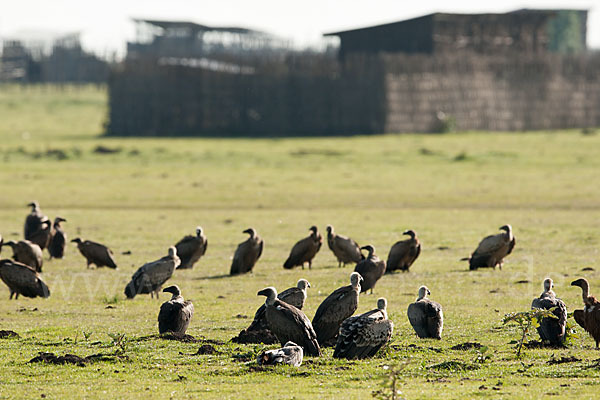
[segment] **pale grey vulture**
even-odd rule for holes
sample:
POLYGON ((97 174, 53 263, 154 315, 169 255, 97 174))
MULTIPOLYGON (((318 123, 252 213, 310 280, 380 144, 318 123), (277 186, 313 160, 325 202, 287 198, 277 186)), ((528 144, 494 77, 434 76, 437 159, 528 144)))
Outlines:
POLYGON ((184 335, 189 325, 194 313, 194 307, 191 301, 184 299, 178 286, 173 284, 162 291, 172 293, 172 298, 161 305, 160 311, 158 316, 159 330, 160 334, 171 332, 180 335, 184 335))
POLYGON ((321 351, 314 330, 310 321, 301 310, 278 299, 276 289, 272 287, 268 287, 258 292, 258 295, 262 295, 267 297, 265 304, 266 306, 266 316, 269 328, 281 343, 283 345, 289 341, 296 343, 302 347, 307 355, 316 356, 321 356, 321 351))
MULTIPOLYGON (((310 283, 305 279, 299 279, 296 287, 292 287, 285 290, 277 295, 278 299, 299 309, 301 311, 307 297, 307 288, 311 287, 310 283)), ((246 330, 251 331, 269 329, 266 317, 266 305, 262 304, 255 313, 254 319, 250 326, 246 330)))
POLYGON ((335 233, 332 225, 328 225, 326 229, 328 234, 328 246, 337 258, 339 267, 348 263, 357 263, 364 258, 357 243, 352 239, 335 233))
POLYGON ((297 242, 293 247, 288 258, 285 262, 283 266, 286 269, 291 269, 297 266, 301 266, 304 270, 304 263, 308 262, 309 269, 311 268, 313 259, 320 249, 323 241, 322 235, 318 231, 318 229, 315 225, 310 228, 311 233, 309 236, 297 242))
POLYGON ((533 299, 531 306, 533 308, 549 310, 553 309, 552 312, 557 318, 542 318, 539 322, 538 333, 543 341, 548 341, 554 346, 562 344, 564 340, 566 331, 567 310, 564 302, 559 297, 558 299, 553 291, 553 283, 552 279, 548 278, 543 281, 544 289, 539 298, 533 299))
POLYGON ((360 248, 368 251, 368 256, 357 264, 354 271, 359 273, 362 277, 363 281, 361 284, 361 292, 365 292, 370 289, 372 294, 377 281, 384 275, 386 267, 385 262, 378 257, 375 253, 375 248, 371 245, 367 245, 360 248))
POLYGON ((415 302, 409 305, 407 312, 409 321, 419 338, 430 338, 441 339, 441 336, 443 328, 443 312, 440 304, 427 298, 427 295, 431 294, 430 290, 425 286, 420 286, 418 293, 418 297, 415 302))
POLYGON ((71 242, 77 243, 78 250, 86 259, 88 269, 92 263, 99 268, 105 266, 114 269, 118 268, 114 259, 112 251, 106 246, 102 244, 88 240, 83 241, 79 238, 74 238, 71 242))
POLYGON ((175 246, 171 246, 168 251, 168 255, 158 260, 144 264, 134 273, 131 280, 125 288, 125 293, 128 298, 132 299, 138 294, 150 294, 158 299, 160 290, 162 286, 172 275, 177 266, 181 263, 177 255, 175 246))
POLYGON ((377 309, 372 310, 361 315, 348 318, 342 323, 333 356, 335 358, 358 359, 366 358, 374 356, 380 348, 387 344, 391 337, 393 330, 393 324, 388 318, 386 308, 388 303, 384 297, 377 300, 377 309))
POLYGON ((408 272, 411 266, 419 256, 421 251, 421 245, 415 231, 411 230, 404 231, 402 235, 410 235, 409 239, 399 241, 395 243, 389 251, 386 267, 386 273, 398 270, 405 272, 408 272))
POLYGON ((267 350, 262 352, 257 359, 258 365, 271 365, 286 364, 297 367, 301 365, 303 358, 303 349, 294 342, 288 341, 282 348, 274 350, 267 350))
POLYGON ((38 272, 42 272, 43 260, 43 256, 41 248, 37 245, 27 240, 23 240, 16 242, 11 240, 3 244, 3 246, 8 246, 12 248, 14 260, 27 265, 31 267, 38 272))
POLYGON ((39 274, 32 268, 22 263, 11 260, 5 259, 0 261, 0 279, 9 287, 11 300, 14 294, 16 300, 20 295, 31 298, 38 297, 46 298, 50 296, 50 291, 48 287, 44 282, 39 274))
POLYGON ((471 271, 479 268, 495 268, 497 264, 501 270, 502 269, 503 259, 512 252, 516 242, 515 238, 513 234, 511 225, 506 224, 498 229, 505 231, 503 233, 487 236, 480 242, 476 250, 468 257, 461 259, 461 261, 469 261, 469 267, 471 271))
POLYGON ((571 285, 580 287, 582 290, 582 295, 584 306, 584 310, 575 310, 573 314, 574 318, 579 325, 592 336, 596 344, 596 349, 599 349, 600 337, 600 302, 593 296, 589 292, 589 284, 587 280, 583 278, 572 281, 571 285))
POLYGON ((61 226, 61 222, 67 222, 65 218, 60 217, 56 217, 53 224, 52 234, 50 240, 48 247, 48 251, 50 254, 50 258, 55 258, 62 259, 64 256, 64 252, 66 244, 67 237, 64 231, 61 226))
POLYGON ((250 228, 243 231, 251 236, 247 240, 239 244, 234 254, 230 270, 230 275, 236 275, 251 272, 254 266, 262 254, 263 248, 263 241, 254 228, 250 228))
POLYGON ((26 240, 30 240, 34 233, 35 233, 42 229, 46 222, 49 224, 49 218, 43 214, 40 208, 38 203, 35 201, 27 205, 31 207, 31 211, 26 218, 24 228, 24 237, 26 240))
POLYGON ((202 227, 198 226, 196 229, 196 236, 188 235, 181 239, 175 246, 177 250, 177 253, 181 260, 181 263, 178 269, 191 269, 194 265, 206 252, 208 244, 206 236, 203 233, 202 227))

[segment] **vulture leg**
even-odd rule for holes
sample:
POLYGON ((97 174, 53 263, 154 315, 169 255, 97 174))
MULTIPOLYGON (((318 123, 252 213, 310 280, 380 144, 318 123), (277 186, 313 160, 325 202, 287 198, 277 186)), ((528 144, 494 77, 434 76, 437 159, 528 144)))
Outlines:
POLYGON ((11 290, 10 293, 9 301, 10 300, 12 299, 15 292, 11 290))
POLYGON ((302 270, 304 270, 304 261, 301 266, 302 270))
POLYGON ((308 263, 309 271, 312 267, 312 260, 309 260, 308 263))

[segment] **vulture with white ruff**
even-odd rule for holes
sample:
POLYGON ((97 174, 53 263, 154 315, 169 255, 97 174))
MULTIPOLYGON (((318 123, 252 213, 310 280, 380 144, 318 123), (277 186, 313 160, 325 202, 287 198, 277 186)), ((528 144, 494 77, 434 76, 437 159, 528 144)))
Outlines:
POLYGON ((319 306, 312 321, 313 327, 317 336, 317 340, 321 346, 331 345, 335 345, 340 326, 344 320, 353 315, 358 307, 362 278, 360 274, 356 272, 352 272, 350 276, 350 285, 344 286, 337 289, 328 296, 319 306))
POLYGON ((247 240, 239 244, 234 254, 230 270, 230 275, 236 275, 251 272, 262 253, 263 249, 263 241, 254 228, 248 228, 242 232, 251 235, 247 240))
POLYGON ((408 239, 396 242, 392 247, 389 252, 386 265, 386 273, 398 270, 405 272, 408 272, 411 266, 419 256, 421 251, 421 245, 415 231, 411 230, 408 230, 402 233, 411 237, 408 239))
POLYGON ((431 294, 430 290, 425 286, 420 286, 418 293, 418 297, 415 302, 409 305, 407 312, 408 318, 418 337, 421 338, 430 338, 441 339, 441 336, 443 328, 443 312, 440 304, 427 298, 427 295, 431 294))
POLYGON ((384 297, 377 300, 377 309, 372 310, 361 315, 348 318, 342 323, 333 356, 334 358, 360 359, 374 356, 381 347, 388 343, 391 337, 393 330, 393 324, 388 318, 386 308, 388 303, 384 297))
POLYGON ((15 299, 18 299, 19 295, 32 298, 39 297, 46 298, 50 296, 50 290, 41 277, 34 269, 22 263, 8 259, 0 260, 0 279, 9 287, 11 300, 15 294, 15 299))
POLYGON ((498 229, 505 231, 503 233, 487 236, 480 242, 476 250, 468 257, 461 259, 461 261, 469 261, 469 269, 474 270, 480 268, 495 268, 497 264, 501 270, 502 269, 503 259, 512 252, 516 242, 515 238, 513 234, 511 225, 506 224, 498 229))
POLYGON ((376 255, 374 246, 370 245, 367 245, 360 248, 368 251, 368 256, 357 264, 354 271, 359 273, 363 277, 363 282, 361 285, 361 292, 365 292, 370 289, 372 294, 377 281, 384 275, 386 268, 386 263, 376 255))
POLYGON ((194 265, 206 252, 208 244, 206 236, 203 233, 202 227, 198 226, 196 229, 196 236, 188 235, 183 238, 175 245, 177 253, 181 260, 181 263, 177 269, 191 269, 194 265))
POLYGON ((564 340, 566 331, 567 310, 564 302, 559 297, 558 299, 553 291, 553 282, 551 278, 546 278, 543 283, 544 287, 544 291, 539 298, 534 298, 530 307, 533 308, 549 310, 553 309, 552 312, 557 318, 542 318, 539 322, 538 333, 543 341, 548 341, 554 346, 562 344, 564 340))
POLYGON ((256 294, 268 297, 265 302, 266 310, 266 318, 270 329, 282 345, 290 341, 297 343, 302 347, 307 355, 316 356, 321 356, 321 351, 314 330, 310 321, 301 310, 278 299, 276 289, 272 287, 267 287, 256 294))
POLYGON ((163 284, 172 276, 173 272, 180 263, 180 259, 177 255, 176 248, 172 245, 168 251, 168 255, 158 260, 144 264, 134 273, 131 280, 125 288, 125 293, 128 298, 132 299, 138 294, 150 294, 158 299, 160 290, 163 284))
POLYGON ((315 225, 310 228, 311 233, 309 236, 297 242, 293 247, 288 258, 285 262, 283 266, 286 269, 291 269, 297 266, 301 266, 304 270, 304 263, 308 262, 309 269, 311 269, 313 259, 320 249, 323 241, 322 235, 318 231, 318 229, 315 225))
POLYGON ((161 334, 168 332, 180 335, 184 335, 189 325, 194 312, 194 307, 191 301, 184 299, 178 286, 176 284, 163 289, 163 292, 168 292, 172 294, 172 298, 161 305, 160 311, 158 316, 159 332, 161 334))
POLYGON ((50 240, 48 247, 48 251, 50 254, 50 259, 54 258, 63 259, 64 253, 67 238, 66 234, 60 225, 62 221, 63 222, 67 222, 65 218, 60 217, 56 217, 54 221, 53 226, 52 232, 50 240))
POLYGON ((257 359, 258 365, 269 365, 286 364, 297 367, 301 365, 303 358, 303 351, 302 347, 291 341, 288 341, 282 348, 274 350, 267 350, 262 352, 257 359))
POLYGON ((600 337, 600 302, 593 296, 589 292, 589 284, 587 280, 583 278, 572 281, 571 285, 580 287, 582 290, 582 295, 584 306, 584 310, 575 310, 573 314, 574 318, 579 325, 592 336, 596 343, 596 349, 599 349, 600 337))
POLYGON ((337 258, 340 267, 350 262, 357 263, 363 259, 364 259, 359 246, 355 241, 348 237, 336 234, 332 225, 328 225, 326 229, 328 234, 328 246, 337 258))
POLYGON ((27 206, 31 207, 31 211, 26 218, 24 228, 24 237, 26 240, 30 240, 36 232, 43 229, 43 225, 47 223, 49 226, 49 220, 47 216, 45 216, 41 210, 37 201, 28 204, 27 206))
POLYGON ((3 244, 3 246, 8 246, 12 248, 14 260, 27 265, 31 267, 38 272, 42 272, 43 258, 42 249, 38 245, 27 240, 23 240, 16 242, 11 240, 3 244))
POLYGON ((113 269, 117 269, 117 266, 113 256, 113 252, 106 246, 99 243, 88 240, 83 241, 79 238, 76 238, 70 241, 76 243, 81 254, 86 258, 87 268, 90 268, 90 264, 95 264, 97 268, 106 266, 113 269))

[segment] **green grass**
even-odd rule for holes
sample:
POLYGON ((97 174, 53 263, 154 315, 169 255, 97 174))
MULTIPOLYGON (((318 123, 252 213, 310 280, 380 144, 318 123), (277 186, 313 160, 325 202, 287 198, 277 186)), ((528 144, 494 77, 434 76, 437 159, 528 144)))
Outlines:
POLYGON ((21 339, 0 339, 0 398, 81 398, 367 398, 380 387, 385 365, 401 365, 399 387, 407 399, 450 398, 537 398, 550 393, 591 399, 597 393, 600 375, 594 361, 600 357, 591 338, 582 332, 568 349, 529 349, 516 361, 513 341, 518 332, 501 324, 504 313, 527 310, 548 275, 570 311, 581 307, 580 290, 568 284, 580 275, 589 278, 593 292, 600 290, 599 272, 581 272, 582 267, 598 267, 600 204, 600 137, 574 131, 522 133, 457 133, 442 135, 393 135, 314 139, 125 139, 100 137, 106 114, 106 92, 96 87, 73 88, 0 86, 0 233, 8 239, 20 238, 28 202, 37 199, 46 215, 66 217, 64 227, 70 238, 80 236, 108 244, 116 253, 119 270, 87 270, 75 247, 70 245, 64 260, 45 261, 43 276, 52 291, 51 298, 8 300, 8 290, 0 287, 0 328, 19 332, 21 339), (410 273, 382 277, 373 295, 362 295, 358 313, 374 308, 378 296, 386 296, 395 329, 390 348, 372 360, 350 362, 333 360, 329 348, 321 359, 309 359, 303 367, 255 371, 250 363, 235 361, 234 355, 254 354, 264 347, 226 343, 249 323, 256 308, 265 300, 255 292, 270 284, 283 291, 303 276, 312 283, 305 309, 310 319, 323 298, 336 288, 347 283, 351 268, 339 269, 333 255, 325 246, 315 259, 312 270, 283 271, 282 265, 293 243, 305 235, 314 223, 323 231, 328 223, 363 244, 372 243, 382 259, 406 228, 417 230, 424 250, 410 273), (188 334, 224 342, 216 355, 192 355, 200 345, 158 339, 156 319, 160 302, 143 295, 127 302, 122 292, 133 271, 145 262, 161 257, 183 235, 192 233, 201 224, 209 240, 208 252, 192 271, 177 271, 172 279, 194 303, 196 312, 188 334), (471 252, 480 238, 508 222, 513 226, 518 244, 502 270, 468 272, 466 264, 457 261, 471 252), (405 312, 424 283, 444 308, 445 328, 441 342, 415 339, 405 312), (252 275, 227 278, 231 255, 250 225, 265 239, 265 250, 252 275), (108 334, 125 333, 125 358, 98 362, 85 367, 27 364, 40 351, 83 356, 119 351, 108 334), (432 369, 432 365, 457 361, 472 365, 478 352, 450 350, 451 346, 473 340, 490 347, 491 360, 473 369, 432 369), (555 365, 546 364, 551 357, 574 356, 582 361, 555 365), (121 151, 107 155, 93 152, 99 145, 121 151))

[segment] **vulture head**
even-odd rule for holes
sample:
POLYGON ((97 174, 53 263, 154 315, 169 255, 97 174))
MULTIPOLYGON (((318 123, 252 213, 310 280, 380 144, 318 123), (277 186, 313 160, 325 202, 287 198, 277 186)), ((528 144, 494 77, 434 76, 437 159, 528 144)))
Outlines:
POLYGON ((297 288, 302 289, 300 290, 306 291, 306 289, 311 287, 310 283, 305 279, 299 279, 299 281, 297 283, 297 288))
POLYGON ((585 278, 581 278, 571 282, 571 286, 577 286, 581 288, 582 290, 582 295, 584 299, 588 297, 589 295, 589 285, 588 281, 585 278))
POLYGON ((249 228, 245 230, 244 229, 243 233, 246 233, 250 235, 250 238, 254 238, 256 235, 256 230, 253 228, 249 228))
POLYGON ((368 252, 368 258, 372 257, 374 255, 375 251, 375 247, 369 244, 370 245, 366 245, 360 248, 362 250, 367 250, 368 252))
POLYGON ((61 223, 62 222, 67 222, 67 220, 59 216, 57 216, 54 221, 55 226, 56 225, 61 223))
POLYGON ((430 290, 425 286, 421 286, 419 289, 418 294, 418 300, 422 299, 431 294, 430 290))
POLYGON ((543 283, 545 293, 546 292, 548 292, 552 290, 554 286, 553 284, 553 280, 550 278, 546 278, 543 283))
POLYGON ((326 230, 328 234, 328 235, 332 235, 334 233, 334 229, 332 225, 327 225, 326 230))
POLYGON ((172 285, 162 290, 163 292, 167 292, 172 294, 173 295, 172 298, 174 298, 182 295, 179 287, 176 285, 172 285))
POLYGON ((416 235, 416 232, 413 230, 407 230, 403 232, 403 235, 408 235, 413 239, 415 239, 416 235))
POLYGON ((39 205, 37 201, 33 201, 26 206, 31 207, 32 210, 31 211, 33 212, 37 210, 39 210, 39 205))
POLYGON ((263 289, 256 294, 258 295, 267 296, 266 303, 268 305, 273 305, 277 297, 277 292, 275 288, 273 287, 268 287, 264 289, 263 289))
POLYGON ((387 320, 387 310, 386 312, 387 305, 387 301, 386 299, 382 297, 377 300, 377 307, 384 315, 387 320))
POLYGON ((287 341, 283 347, 295 347, 299 346, 295 343, 291 341, 287 341))
POLYGON ((196 229, 197 238, 198 236, 199 238, 202 234, 203 230, 201 226, 197 226, 196 229))
POLYGON ((168 253, 169 257, 173 258, 177 257, 177 251, 175 246, 171 246, 170 248, 169 246, 168 253))
POLYGON ((505 231, 509 238, 509 240, 512 240, 512 229, 511 225, 507 224, 500 227, 499 230, 501 230, 505 231))
POLYGON ((363 280, 364 280, 362 276, 357 272, 352 272, 350 276, 350 281, 353 288, 358 288, 359 292, 360 290, 360 285, 363 280))
POLYGON ((70 241, 72 242, 76 242, 74 243, 81 244, 82 242, 83 241, 79 238, 75 238, 70 241))

